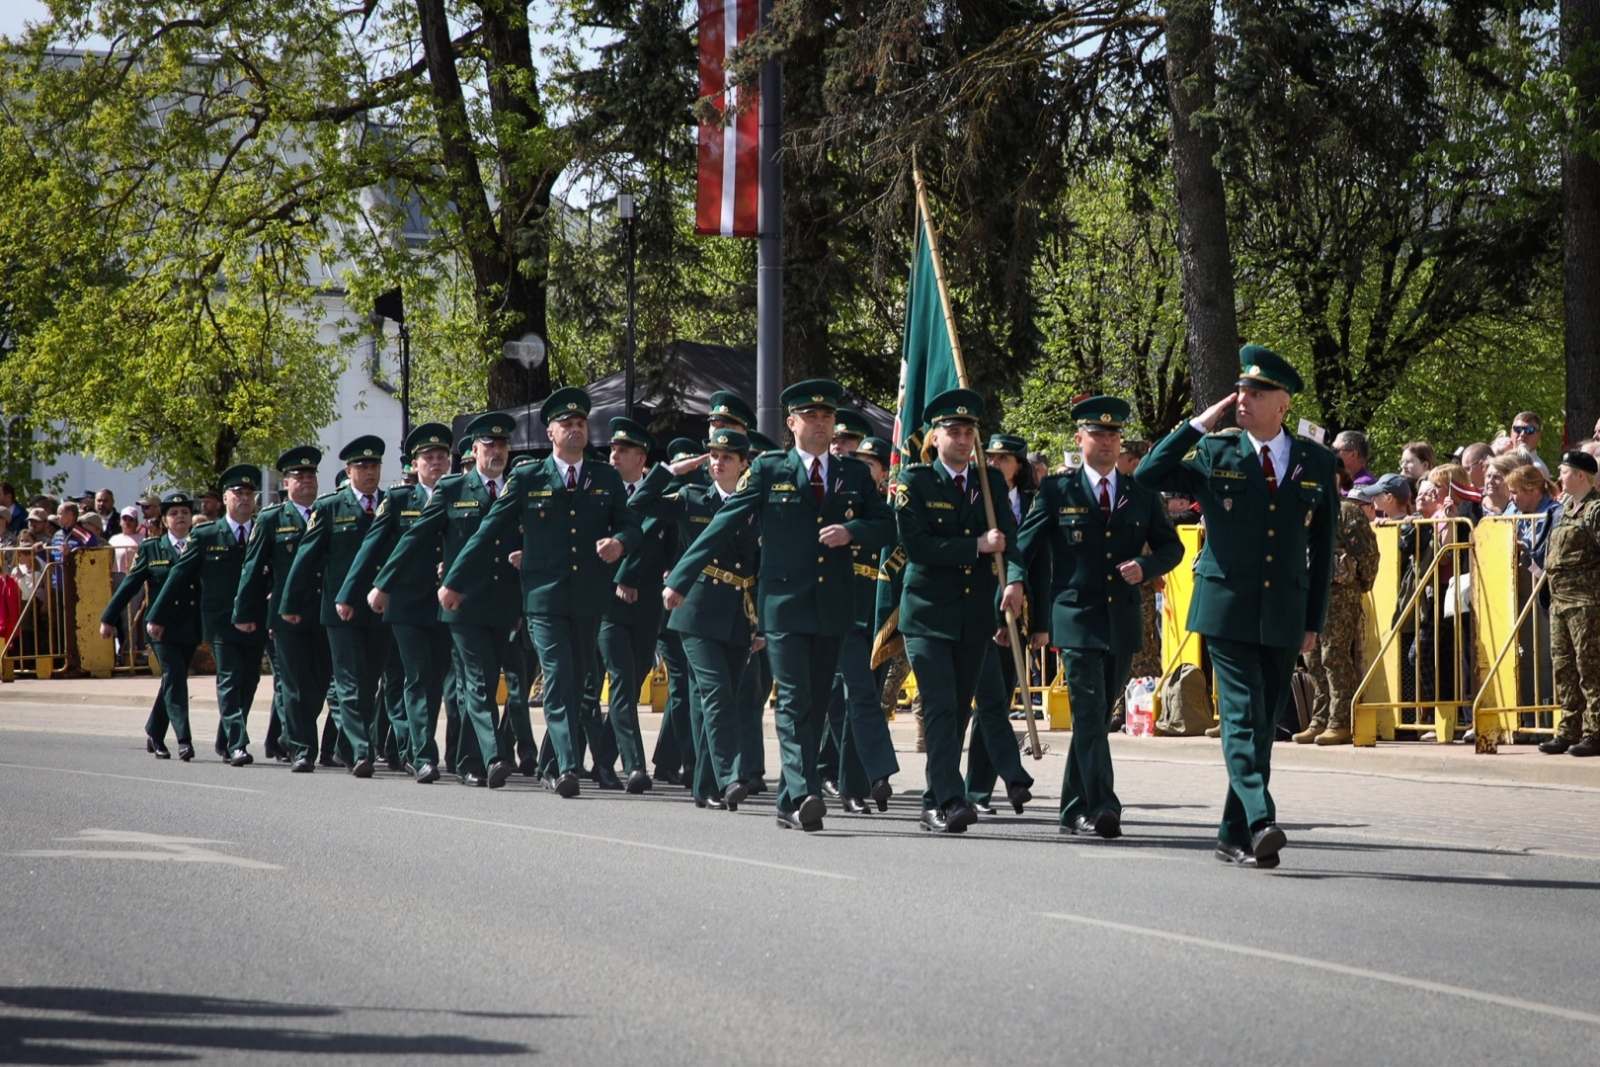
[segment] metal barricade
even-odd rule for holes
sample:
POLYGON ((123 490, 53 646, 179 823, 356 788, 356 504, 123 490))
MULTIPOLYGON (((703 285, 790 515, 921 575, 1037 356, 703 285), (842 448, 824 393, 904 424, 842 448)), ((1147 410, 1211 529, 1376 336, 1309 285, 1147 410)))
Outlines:
POLYGON ((1477 752, 1494 753, 1501 741, 1512 741, 1518 736, 1552 735, 1561 709, 1554 693, 1547 598, 1542 595, 1545 581, 1525 545, 1541 541, 1549 515, 1494 517, 1480 522, 1477 535, 1478 556, 1485 565, 1483 582, 1478 590, 1481 613, 1480 639, 1490 662, 1472 708, 1477 752))
POLYGON ((0 548, 0 630, 5 642, 0 658, 0 678, 10 681, 20 674, 29 674, 44 680, 66 668, 68 652, 65 568, 59 558, 59 550, 42 545, 0 548))
POLYGON ((1386 623, 1377 611, 1380 645, 1352 700, 1352 730, 1357 744, 1374 744, 1378 736, 1391 737, 1397 732, 1435 732, 1438 743, 1448 743, 1455 738, 1461 714, 1472 709, 1479 667, 1473 608, 1475 562, 1472 524, 1464 518, 1428 520, 1414 519, 1379 526, 1380 548, 1388 541, 1399 554, 1397 599, 1402 601, 1386 623))

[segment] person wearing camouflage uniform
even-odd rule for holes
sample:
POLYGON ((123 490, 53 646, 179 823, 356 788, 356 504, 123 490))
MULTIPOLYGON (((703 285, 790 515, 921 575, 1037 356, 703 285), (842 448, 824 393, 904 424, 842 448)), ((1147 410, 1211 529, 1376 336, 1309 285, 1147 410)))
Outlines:
POLYGON ((1365 631, 1363 596, 1372 589, 1378 573, 1379 553, 1376 537, 1359 503, 1345 498, 1341 503, 1335 552, 1334 573, 1327 619, 1317 647, 1305 655, 1306 668, 1314 683, 1315 698, 1310 725, 1292 738, 1298 743, 1327 746, 1352 743, 1351 719, 1352 703, 1366 665, 1363 646, 1365 631))
POLYGON ((1545 563, 1550 599, 1551 646, 1556 692, 1563 711, 1553 737, 1539 746, 1545 754, 1600 755, 1600 661, 1595 658, 1595 649, 1600 647, 1600 493, 1596 492, 1597 461, 1591 454, 1571 450, 1563 454, 1558 473, 1563 494, 1561 513, 1549 535, 1545 563))

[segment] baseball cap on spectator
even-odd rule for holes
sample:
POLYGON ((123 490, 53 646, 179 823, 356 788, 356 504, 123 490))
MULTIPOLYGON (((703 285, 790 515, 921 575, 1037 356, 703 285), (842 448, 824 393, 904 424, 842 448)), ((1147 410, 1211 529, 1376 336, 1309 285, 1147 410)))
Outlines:
POLYGON ((1377 497, 1385 491, 1380 486, 1380 481, 1356 486, 1348 492, 1347 498, 1360 502, 1370 504, 1375 502, 1377 497))
POLYGON ((51 521, 51 517, 44 507, 32 507, 28 514, 29 521, 46 522, 51 521))
POLYGON ((1381 476, 1372 487, 1378 493, 1388 493, 1402 499, 1410 499, 1413 494, 1411 484, 1401 475, 1392 473, 1381 476))
POLYGON ((143 516, 141 507, 136 505, 130 505, 120 509, 119 513, 122 518, 127 519, 140 520, 143 516))

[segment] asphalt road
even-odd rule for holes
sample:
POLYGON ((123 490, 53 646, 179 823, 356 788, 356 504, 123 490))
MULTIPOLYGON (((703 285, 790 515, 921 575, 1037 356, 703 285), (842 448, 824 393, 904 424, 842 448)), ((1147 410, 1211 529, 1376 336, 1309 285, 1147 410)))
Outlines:
POLYGON ((891 1064, 1594 1064, 1600 1056, 1600 988, 1588 921, 1600 900, 1600 860, 1384 836, 1366 820, 1361 834, 1282 812, 1292 843, 1278 872, 1241 871, 1213 861, 1214 807, 1163 798, 1161 766, 1143 767, 1119 843, 1061 838, 1047 808, 986 819, 964 837, 934 838, 914 826, 921 766, 907 753, 889 814, 831 818, 818 836, 777 830, 768 793, 733 813, 697 810, 679 788, 637 798, 592 790, 563 802, 519 777, 502 791, 417 785, 387 771, 364 783, 337 771, 292 777, 282 765, 156 762, 128 738, 6 729, 0 754, 0 1063, 79 1064, 186 1061, 418 1063, 446 1058, 487 1063, 760 1065, 891 1064))

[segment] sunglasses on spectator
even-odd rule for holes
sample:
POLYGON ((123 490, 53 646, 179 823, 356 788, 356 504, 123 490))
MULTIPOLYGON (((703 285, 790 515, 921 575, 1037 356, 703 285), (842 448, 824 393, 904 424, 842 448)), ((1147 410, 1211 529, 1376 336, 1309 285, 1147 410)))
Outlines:
POLYGON ((1514 426, 1511 428, 1513 433, 1521 435, 1526 434, 1530 434, 1539 432, 1540 427, 1536 427, 1521 425, 1523 426, 1514 426))

